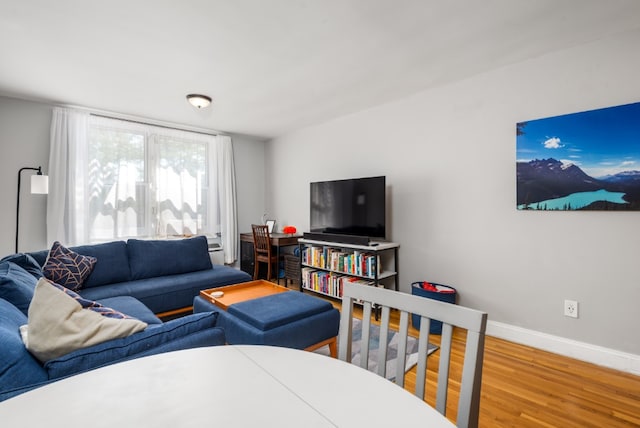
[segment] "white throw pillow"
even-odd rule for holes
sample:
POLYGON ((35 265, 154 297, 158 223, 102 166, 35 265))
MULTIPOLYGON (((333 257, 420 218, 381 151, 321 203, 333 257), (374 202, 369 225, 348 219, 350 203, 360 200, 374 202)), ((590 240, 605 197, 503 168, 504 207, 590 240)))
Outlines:
POLYGON ((28 312, 28 340, 26 344, 28 350, 39 360, 43 362, 60 357, 78 349, 92 346, 109 340, 128 336, 145 329, 147 324, 134 318, 111 318, 93 310, 84 308, 79 302, 66 292, 55 286, 42 277, 37 283, 28 312))

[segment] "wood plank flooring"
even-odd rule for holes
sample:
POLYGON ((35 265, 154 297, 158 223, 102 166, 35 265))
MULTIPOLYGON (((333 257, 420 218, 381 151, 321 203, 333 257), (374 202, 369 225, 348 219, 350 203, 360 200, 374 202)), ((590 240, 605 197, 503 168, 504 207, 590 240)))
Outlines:
MULTIPOLYGON (((596 428, 640 427, 640 377, 572 359, 526 346, 487 336, 485 346, 480 414, 480 427, 520 427, 525 428, 552 427, 575 428, 592 427, 596 428)), ((465 339, 465 330, 455 330, 451 371, 454 379, 460 378, 465 339)), ((439 356, 437 351, 429 360, 427 371, 427 396, 425 401, 433 406, 435 401, 436 372, 439 356)), ((455 422, 458 381, 451 384, 448 406, 448 417, 455 422)), ((405 388, 413 393, 415 386, 416 368, 407 373, 405 388)), ((432 335, 429 340, 439 345, 439 336, 432 335)), ((398 317, 396 313, 391 326, 397 329, 398 317)), ((340 301, 329 299, 335 306, 340 308, 340 301)), ((411 327, 411 335, 417 337, 418 331, 411 327)))

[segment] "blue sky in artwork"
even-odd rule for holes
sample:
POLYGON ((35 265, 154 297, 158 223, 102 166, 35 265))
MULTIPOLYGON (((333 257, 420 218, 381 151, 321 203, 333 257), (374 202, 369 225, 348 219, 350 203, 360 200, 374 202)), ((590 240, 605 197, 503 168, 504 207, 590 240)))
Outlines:
POLYGON ((517 136, 517 162, 532 160, 552 158, 577 165, 586 173, 596 178, 625 171, 640 170, 640 103, 625 105, 542 119, 527 121, 523 129, 524 135, 517 136))

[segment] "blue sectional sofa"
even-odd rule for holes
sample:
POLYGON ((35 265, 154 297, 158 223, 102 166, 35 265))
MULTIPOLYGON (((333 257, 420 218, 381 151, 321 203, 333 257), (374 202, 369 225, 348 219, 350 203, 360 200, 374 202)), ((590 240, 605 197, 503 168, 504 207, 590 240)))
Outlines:
MULTIPOLYGON (((249 281, 252 279, 250 275, 238 269, 222 265, 212 265, 209 255, 207 239, 202 235, 194 238, 174 240, 146 240, 130 239, 126 242, 118 241, 69 248, 75 252, 83 255, 96 257, 97 261, 91 273, 78 293, 83 297, 92 300, 99 300, 116 296, 133 296, 156 314, 190 307, 200 290, 249 281)), ((42 267, 47 257, 48 250, 29 253, 42 267)))
MULTIPOLYGON (((28 351, 22 341, 19 329, 28 322, 27 316, 16 306, 6 299, 0 298, 0 401, 63 378, 75 374, 99 367, 127 360, 169 351, 206 346, 224 345, 225 341, 224 329, 215 326, 218 314, 212 312, 191 315, 173 320, 164 323, 141 303, 132 297, 125 296, 105 299, 99 303, 141 320, 148 324, 145 330, 126 337, 107 341, 90 347, 77 350, 57 358, 41 363, 28 351)), ((6 279, 2 285, 6 286, 6 279)))
POLYGON ((189 307, 200 290, 250 280, 250 276, 242 271, 224 266, 212 266, 208 253, 207 241, 203 236, 184 240, 152 241, 130 240, 70 248, 80 254, 92 256, 97 259, 92 272, 78 292, 83 298, 97 301, 101 304, 147 323, 147 327, 142 331, 71 352, 63 356, 42 362, 36 358, 25 348, 19 327, 29 323, 27 316, 30 302, 47 256, 47 251, 10 255, 0 261, 0 401, 62 378, 101 366, 158 353, 195 347, 221 345, 226 342, 224 330, 216 326, 218 314, 213 312, 192 314, 163 323, 155 314, 189 307))

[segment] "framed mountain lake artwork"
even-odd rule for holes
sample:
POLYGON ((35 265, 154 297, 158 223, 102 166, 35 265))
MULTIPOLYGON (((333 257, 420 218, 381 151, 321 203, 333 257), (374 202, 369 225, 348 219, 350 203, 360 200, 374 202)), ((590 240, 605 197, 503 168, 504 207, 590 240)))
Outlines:
POLYGON ((517 123, 516 173, 517 177, 517 210, 572 211, 580 210, 640 211, 640 103, 624 105, 517 123))

